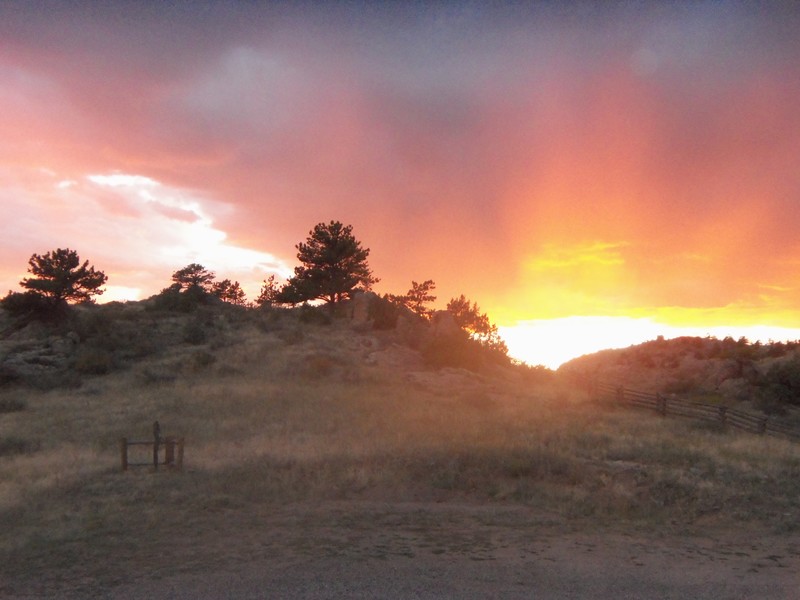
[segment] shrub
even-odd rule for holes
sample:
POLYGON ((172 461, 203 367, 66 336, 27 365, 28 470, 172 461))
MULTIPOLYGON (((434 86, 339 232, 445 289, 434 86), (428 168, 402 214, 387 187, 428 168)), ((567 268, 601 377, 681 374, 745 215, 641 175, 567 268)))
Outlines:
POLYGON ((64 303, 54 304, 40 294, 30 291, 22 293, 9 291, 8 295, 0 300, 0 306, 10 315, 17 320, 33 319, 43 321, 55 322, 63 320, 69 313, 69 306, 64 303))
POLYGON ((186 324, 183 331, 183 340, 187 343, 195 345, 199 345, 205 343, 208 338, 206 327, 198 320, 193 320, 186 324))
POLYGON ((85 341, 89 339, 96 339, 101 340, 105 343, 114 338, 116 331, 116 324, 113 318, 104 310, 97 306, 87 307, 75 312, 69 322, 69 329, 76 334, 81 341, 85 341))
POLYGON ((179 283, 175 283, 149 299, 147 307, 151 310, 159 310, 175 312, 193 312, 201 306, 211 304, 218 304, 223 302, 199 286, 193 286, 183 291, 179 283))
POLYGON ((87 348, 79 351, 76 358, 74 368, 78 373, 88 375, 101 375, 109 373, 112 369, 113 365, 113 360, 112 356, 108 351, 97 348, 87 348))
POLYGON ((800 361, 797 357, 792 359, 775 363, 766 374, 765 378, 764 394, 773 398, 778 402, 792 404, 800 404, 800 361))
POLYGON ((753 406, 757 409, 768 415, 785 416, 787 413, 786 404, 783 397, 786 391, 779 385, 772 384, 763 386, 756 391, 753 401, 753 406))
POLYGON ((83 342, 88 342, 95 352, 105 351, 115 365, 125 358, 139 358, 153 354, 160 348, 158 338, 154 334, 154 324, 152 317, 146 316, 135 310, 124 310, 123 304, 113 304, 87 307, 82 307, 75 311, 67 327, 83 342))
POLYGON ((421 351, 424 362, 429 366, 436 368, 450 367, 465 368, 471 370, 478 370, 481 365, 481 346, 464 333, 445 336, 441 336, 430 339, 423 347, 421 351))
POLYGON ((301 323, 320 325, 330 325, 332 321, 330 310, 326 307, 313 306, 305 304, 299 308, 298 319, 301 323))
POLYGON ((368 319, 372 321, 374 330, 387 330, 396 328, 398 319, 400 312, 400 306, 386 297, 375 296, 370 296, 367 309, 368 319))
POLYGON ((542 365, 530 365, 522 363, 522 364, 515 365, 527 383, 543 383, 555 380, 556 372, 542 365))

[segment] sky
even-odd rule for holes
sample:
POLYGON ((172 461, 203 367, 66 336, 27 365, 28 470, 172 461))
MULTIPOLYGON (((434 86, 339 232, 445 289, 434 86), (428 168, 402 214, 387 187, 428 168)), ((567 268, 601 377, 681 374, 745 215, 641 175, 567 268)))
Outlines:
POLYGON ((224 277, 240 281, 252 299, 270 273, 285 278, 297 264, 295 247, 319 221, 348 223, 366 248, 381 293, 404 293, 413 281, 435 280, 440 307, 463 292, 497 323, 517 356, 556 365, 556 344, 568 355, 666 333, 728 331, 800 339, 800 35, 800 9, 792 3, 716 2, 493 3, 487 2, 336 3, 172 2, 0 2, 0 290, 17 290, 31 254, 69 246, 110 277, 104 299, 143 299, 169 285, 171 272, 197 261, 224 277))

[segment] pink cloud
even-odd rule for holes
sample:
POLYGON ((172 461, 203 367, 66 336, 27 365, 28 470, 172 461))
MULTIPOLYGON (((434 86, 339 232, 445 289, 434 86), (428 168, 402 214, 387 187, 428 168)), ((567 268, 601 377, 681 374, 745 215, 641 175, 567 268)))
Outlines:
POLYGON ((796 203, 800 189, 800 48, 793 33, 800 21, 793 9, 762 15, 734 6, 647 7, 643 10, 530 8, 488 9, 480 6, 382 7, 355 16, 343 7, 308 9, 209 4, 201 10, 121 4, 111 10, 59 9, 49 16, 30 9, 6 10, 0 30, 8 49, 0 60, 0 165, 26 176, 0 179, 3 210, 17 222, 3 252, 10 264, 29 242, 28 254, 71 230, 110 262, 120 261, 120 243, 101 230, 110 223, 162 250, 150 260, 162 279, 167 262, 198 253, 169 229, 204 223, 230 246, 257 251, 290 265, 296 244, 316 222, 336 219, 351 223, 365 242, 386 291, 402 291, 412 279, 436 279, 443 297, 463 292, 507 304, 528 276, 521 265, 548 245, 624 241, 629 304, 720 303, 757 297, 757 284, 783 285, 791 275, 787 266, 798 255, 796 203), (200 213, 179 204, 139 204, 112 190, 86 184, 88 174, 138 174, 195 199, 200 213), (35 170, 42 165, 82 184, 59 196, 35 170), (708 262, 685 261, 690 255, 707 257, 708 262))

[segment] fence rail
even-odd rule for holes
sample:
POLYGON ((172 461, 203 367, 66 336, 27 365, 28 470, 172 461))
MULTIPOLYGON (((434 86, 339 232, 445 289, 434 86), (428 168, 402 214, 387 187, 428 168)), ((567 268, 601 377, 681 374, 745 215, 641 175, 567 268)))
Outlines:
POLYGON ((764 434, 800 442, 800 428, 791 426, 768 417, 732 408, 690 401, 663 395, 627 389, 621 386, 603 382, 596 382, 591 385, 591 392, 594 397, 600 400, 613 401, 635 407, 652 410, 664 416, 675 416, 719 423, 724 426, 759 434, 764 434))

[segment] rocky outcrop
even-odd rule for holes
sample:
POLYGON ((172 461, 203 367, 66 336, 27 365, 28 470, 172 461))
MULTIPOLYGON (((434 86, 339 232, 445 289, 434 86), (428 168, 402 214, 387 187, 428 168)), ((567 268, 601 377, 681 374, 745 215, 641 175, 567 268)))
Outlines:
POLYGON ((349 301, 349 315, 348 315, 354 324, 362 324, 367 323, 370 319, 369 309, 370 303, 373 299, 378 297, 374 292, 356 292, 349 301))
POLYGON ((2 365, 3 379, 7 382, 19 381, 39 387, 46 387, 52 383, 57 381, 72 368, 80 339, 76 333, 71 332, 60 336, 50 336, 44 339, 27 339, 23 341, 5 341, 0 348, 0 365, 2 365))
POLYGON ((431 318, 431 333, 434 338, 457 336, 461 331, 461 329, 455 320, 454 316, 451 312, 444 310, 440 310, 434 312, 431 318))

